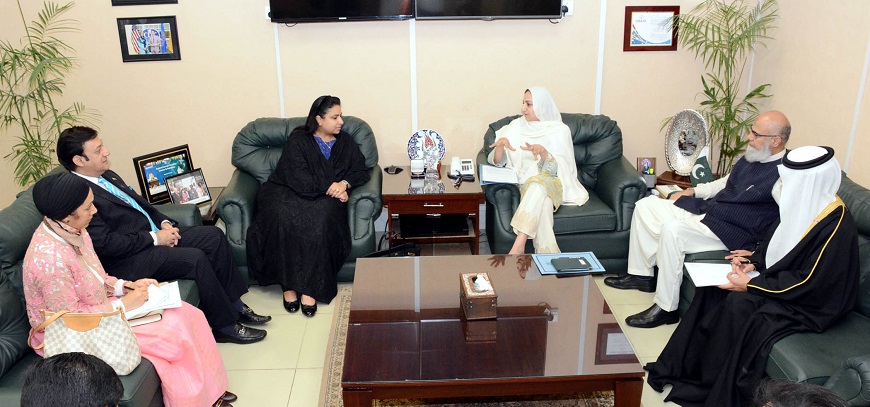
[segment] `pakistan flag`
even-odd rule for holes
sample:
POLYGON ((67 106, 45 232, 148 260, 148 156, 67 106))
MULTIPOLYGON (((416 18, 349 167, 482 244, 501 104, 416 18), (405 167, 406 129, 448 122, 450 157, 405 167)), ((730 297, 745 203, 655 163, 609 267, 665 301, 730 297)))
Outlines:
POLYGON ((693 187, 699 184, 706 183, 714 180, 713 173, 709 163, 709 147, 705 146, 699 154, 691 171, 690 176, 693 187))

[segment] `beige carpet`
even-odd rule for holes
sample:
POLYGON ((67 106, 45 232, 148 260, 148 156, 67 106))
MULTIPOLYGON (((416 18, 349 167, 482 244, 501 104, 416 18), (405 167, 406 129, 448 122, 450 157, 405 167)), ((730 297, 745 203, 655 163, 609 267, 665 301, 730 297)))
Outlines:
MULTIPOLYGON (((407 406, 430 407, 518 407, 532 405, 546 407, 613 407, 613 392, 597 392, 592 394, 571 394, 547 396, 482 398, 475 398, 427 400, 412 399, 394 400, 375 400, 373 406, 407 406)), ((338 407, 343 406, 341 394, 341 378, 352 289, 348 286, 340 286, 336 301, 336 307, 328 343, 320 396, 320 406, 331 407, 338 407)))

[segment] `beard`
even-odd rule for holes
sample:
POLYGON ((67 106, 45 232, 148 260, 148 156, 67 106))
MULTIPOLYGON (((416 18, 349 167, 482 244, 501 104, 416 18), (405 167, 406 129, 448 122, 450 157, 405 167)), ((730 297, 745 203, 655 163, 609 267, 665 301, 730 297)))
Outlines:
POLYGON ((763 161, 771 157, 772 155, 769 144, 769 139, 761 149, 757 149, 751 146, 752 145, 747 145, 747 148, 745 152, 744 157, 748 162, 758 162, 763 161))

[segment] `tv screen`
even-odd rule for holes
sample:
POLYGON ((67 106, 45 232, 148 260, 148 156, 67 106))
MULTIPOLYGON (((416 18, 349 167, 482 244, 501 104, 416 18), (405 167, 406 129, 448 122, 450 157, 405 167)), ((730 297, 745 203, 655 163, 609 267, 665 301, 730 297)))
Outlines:
POLYGON ((431 0, 416 0, 416 19, 420 20, 433 19, 482 19, 486 20, 503 19, 530 19, 534 18, 553 19, 561 17, 561 0, 431 0))
POLYGON ((390 20, 401 20, 413 18, 414 6, 414 0, 358 0, 354 1, 346 0, 270 0, 270 17, 272 22, 279 23, 294 23, 317 22, 390 20))

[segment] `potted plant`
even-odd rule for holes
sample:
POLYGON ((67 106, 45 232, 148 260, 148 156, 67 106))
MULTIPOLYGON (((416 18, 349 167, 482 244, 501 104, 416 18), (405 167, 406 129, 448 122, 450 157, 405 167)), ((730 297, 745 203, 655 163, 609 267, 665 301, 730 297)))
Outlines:
POLYGON ((772 85, 763 84, 745 93, 741 92, 748 63, 756 47, 771 39, 770 32, 774 29, 778 11, 777 0, 705 0, 686 14, 681 14, 675 17, 680 45, 686 47, 705 63, 707 71, 701 78, 704 98, 700 110, 706 121, 713 151, 717 158, 715 172, 721 175, 729 174, 735 160, 744 151, 747 141, 744 137, 759 113, 756 103, 772 95, 764 92, 772 85))
POLYGON ((92 125, 91 121, 98 117, 98 113, 88 109, 80 102, 62 109, 57 107, 55 101, 62 96, 66 77, 76 65, 73 48, 58 38, 59 34, 76 31, 76 21, 61 17, 74 5, 73 1, 61 6, 51 2, 44 3, 37 20, 27 23, 19 0, 18 9, 25 33, 17 47, 7 40, 0 41, 0 129, 12 132, 19 141, 5 157, 15 163, 15 181, 24 186, 37 180, 54 167, 56 160, 54 150, 58 136, 63 129, 74 124, 92 125))

